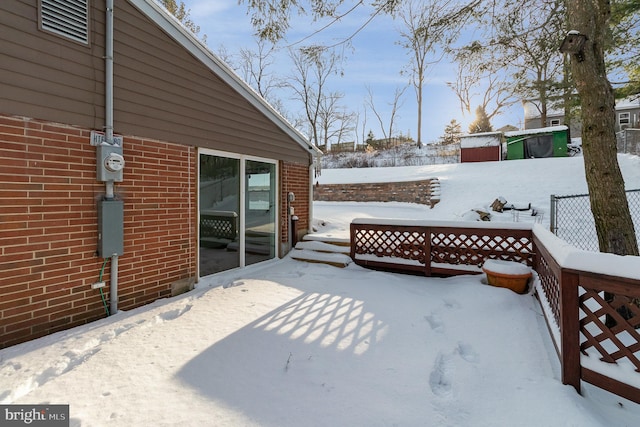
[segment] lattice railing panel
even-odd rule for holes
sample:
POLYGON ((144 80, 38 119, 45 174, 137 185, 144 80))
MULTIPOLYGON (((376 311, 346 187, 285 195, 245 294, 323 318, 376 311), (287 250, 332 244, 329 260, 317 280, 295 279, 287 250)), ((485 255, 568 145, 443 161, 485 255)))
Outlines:
POLYGON ((433 228, 431 238, 431 258, 433 262, 481 266, 487 259, 500 259, 526 263, 528 265, 533 265, 533 244, 530 237, 511 237, 503 235, 471 234, 467 232, 456 233, 452 232, 440 232, 433 228))
POLYGON ((229 239, 234 240, 237 235, 237 218, 235 217, 218 216, 208 215, 201 215, 200 222, 200 237, 212 237, 229 239))
POLYGON ((378 257, 392 257, 418 261, 423 264, 427 263, 424 249, 425 239, 425 232, 413 230, 397 230, 370 228, 357 229, 354 236, 355 254, 364 255, 374 255, 378 257))
POLYGON ((597 290, 583 288, 584 292, 579 299, 582 316, 580 320, 580 331, 584 337, 579 349, 586 355, 591 347, 597 351, 602 361, 609 363, 616 363, 621 359, 625 358, 634 366, 636 371, 640 373, 640 334, 638 330, 640 326, 640 309, 632 297, 621 295, 615 295, 610 298, 605 298, 604 293, 597 290))
POLYGON ((554 274, 550 267, 546 258, 540 255, 535 269, 538 275, 541 287, 547 300, 549 307, 553 314, 556 326, 560 326, 560 287, 558 278, 554 274))
POLYGON ((562 380, 564 384, 571 384, 579 391, 582 380, 640 404, 640 389, 616 376, 612 377, 607 369, 598 369, 598 359, 608 363, 621 365, 625 370, 630 367, 640 374, 640 281, 626 276, 609 276, 590 271, 578 271, 560 266, 540 238, 529 230, 439 226, 435 225, 414 226, 351 223, 351 249, 355 261, 359 262, 356 255, 375 255, 379 257, 394 257, 409 260, 419 260, 422 266, 414 262, 405 263, 386 259, 375 261, 362 257, 363 264, 384 268, 392 268, 411 272, 422 271, 426 274, 455 274, 459 271, 469 273, 469 269, 437 265, 437 263, 481 266, 488 259, 499 259, 523 262, 536 270, 546 301, 545 314, 562 366, 562 380), (587 367, 581 364, 580 352, 594 358, 587 367))
POLYGON ((364 225, 352 224, 352 240, 354 255, 371 255, 417 261, 421 264, 436 263, 459 265, 481 266, 488 259, 500 259, 521 262, 533 266, 533 244, 530 231, 521 231, 493 229, 479 229, 442 227, 400 226, 369 224, 364 225))

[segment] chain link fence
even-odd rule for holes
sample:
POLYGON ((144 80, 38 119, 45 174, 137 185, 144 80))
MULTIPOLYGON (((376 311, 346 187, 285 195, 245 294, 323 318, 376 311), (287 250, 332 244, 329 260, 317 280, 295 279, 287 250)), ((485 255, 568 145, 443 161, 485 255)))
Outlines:
MULTIPOLYGON (((593 217, 591 211, 589 195, 577 195, 561 196, 551 195, 550 230, 559 237, 580 249, 599 252, 599 246, 593 217)), ((640 246, 640 189, 626 191, 627 198, 636 233, 636 237, 640 246)))
POLYGON ((617 153, 626 153, 631 154, 640 155, 640 129, 633 129, 629 128, 621 131, 616 134, 617 144, 617 153))

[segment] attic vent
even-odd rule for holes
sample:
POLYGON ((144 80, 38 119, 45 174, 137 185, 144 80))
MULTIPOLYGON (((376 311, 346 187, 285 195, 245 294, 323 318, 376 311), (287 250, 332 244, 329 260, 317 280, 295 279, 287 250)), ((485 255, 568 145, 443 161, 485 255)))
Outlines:
POLYGON ((88 0, 40 0, 40 25, 42 29, 84 44, 89 44, 88 33, 88 24, 89 20, 88 13, 88 0))

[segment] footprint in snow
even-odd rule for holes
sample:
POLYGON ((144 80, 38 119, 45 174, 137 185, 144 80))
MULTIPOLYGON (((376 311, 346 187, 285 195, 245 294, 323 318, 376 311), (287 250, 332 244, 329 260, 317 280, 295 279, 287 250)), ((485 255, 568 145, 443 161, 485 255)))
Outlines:
POLYGON ((456 351, 462 358, 468 362, 473 363, 477 363, 479 360, 479 356, 472 347, 471 345, 465 343, 459 342, 456 351))
POLYGON ((241 286, 245 285, 245 281, 241 280, 234 280, 234 281, 224 284, 223 287, 224 289, 232 287, 241 286))
POLYGON ((442 320, 440 316, 436 313, 431 313, 430 315, 424 316, 424 319, 428 322, 431 329, 437 332, 443 332, 444 330, 444 325, 442 320))
POLYGON ((454 309, 461 308, 461 304, 456 300, 448 299, 444 300, 443 300, 445 307, 449 309, 454 309))
POLYGON ((164 321, 169 321, 174 320, 178 318, 187 312, 192 308, 192 304, 186 304, 185 306, 168 311, 162 313, 157 316, 160 319, 164 321))
POLYGON ((452 390, 452 385, 455 368, 451 359, 451 355, 444 355, 440 352, 437 357, 430 375, 429 382, 432 392, 436 395, 442 397, 451 397, 453 393, 452 390))

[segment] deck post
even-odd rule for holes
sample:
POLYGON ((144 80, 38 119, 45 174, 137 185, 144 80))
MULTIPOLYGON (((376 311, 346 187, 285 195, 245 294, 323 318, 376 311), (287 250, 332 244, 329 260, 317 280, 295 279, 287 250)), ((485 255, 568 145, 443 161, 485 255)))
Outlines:
POLYGON ((579 274, 566 272, 563 268, 559 279, 560 295, 560 320, 561 342, 561 374, 563 384, 571 385, 580 393, 581 372, 580 353, 579 331, 580 327, 579 318, 579 305, 578 296, 579 274))

